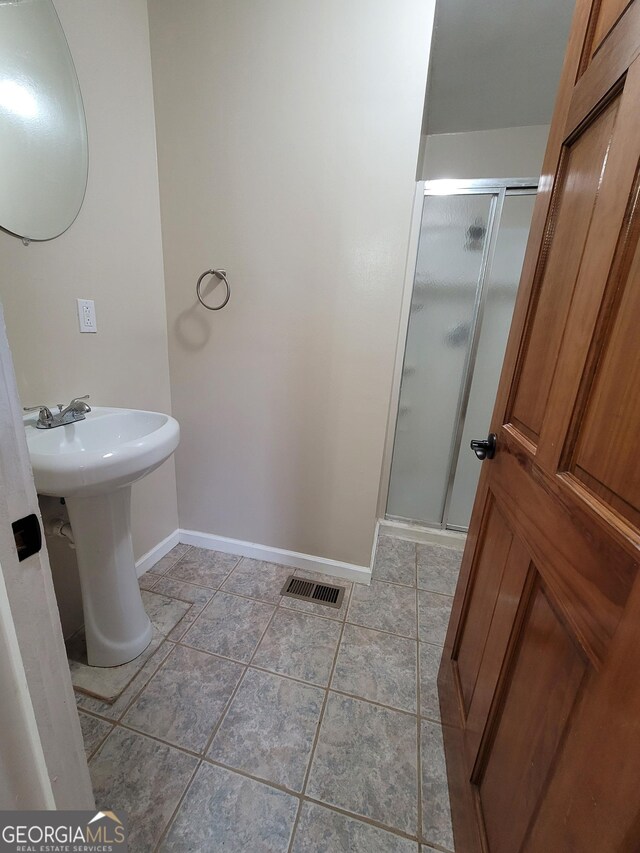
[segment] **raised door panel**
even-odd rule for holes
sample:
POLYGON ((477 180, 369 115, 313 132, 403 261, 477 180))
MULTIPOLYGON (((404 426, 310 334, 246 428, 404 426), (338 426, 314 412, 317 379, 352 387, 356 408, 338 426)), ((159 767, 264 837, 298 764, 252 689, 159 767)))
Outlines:
POLYGON ((508 519, 509 524, 526 544, 544 579, 586 651, 595 662, 604 662, 610 640, 618 625, 637 571, 634 555, 627 552, 624 545, 604 535, 586 507, 582 507, 557 479, 541 474, 533 461, 520 451, 518 440, 511 437, 508 430, 503 430, 501 435, 502 449, 491 463, 494 475, 491 487, 508 519))
POLYGON ((604 40, 626 8, 630 4, 630 0, 602 0, 598 7, 593 23, 592 54, 599 48, 604 40))
POLYGON ((484 651, 484 647, 488 636, 513 538, 511 531, 499 510, 493 501, 487 508, 481 536, 481 543, 473 577, 470 582, 465 616, 461 623, 453 657, 457 662, 459 689, 465 716, 469 711, 484 651))
POLYGON ((636 583, 620 627, 612 643, 606 668, 587 683, 564 738, 562 749, 533 826, 521 853, 548 853, 559 849, 576 853, 593 850, 599 853, 637 853, 640 849, 640 809, 638 795, 640 788, 640 680, 637 676, 640 666, 640 585, 636 583))
POLYGON ((635 533, 640 533, 640 392, 640 257, 639 230, 637 221, 632 224, 634 248, 631 263, 624 280, 611 282, 616 289, 610 316, 605 318, 596 340, 595 351, 592 357, 593 377, 585 376, 583 381, 584 389, 574 415, 574 446, 569 471, 607 506, 632 525, 635 533))
POLYGON ((507 418, 535 445, 538 441, 565 325, 581 263, 613 133, 620 99, 616 97, 601 114, 566 148, 559 182, 546 231, 546 249, 541 260, 515 376, 507 418))
MULTIPOLYGON (((610 358, 607 349, 613 335, 621 330, 611 328, 611 318, 619 311, 622 295, 626 301, 623 311, 636 306, 625 291, 637 278, 637 265, 633 265, 639 234, 638 188, 638 169, 640 161, 640 61, 636 61, 616 89, 620 104, 590 230, 564 331, 564 339, 559 354, 536 455, 537 462, 551 475, 572 470, 578 432, 583 432, 583 422, 588 406, 592 405, 594 376, 607 382, 612 379, 618 389, 623 375, 628 367, 624 355, 616 361, 618 376, 601 373, 603 357, 610 358)), ((594 454, 617 452, 620 444, 613 445, 606 439, 596 450, 594 454)), ((599 413, 600 421, 611 425, 611 414, 602 409, 599 413)), ((632 349, 628 336, 622 349, 632 349)))
POLYGON ((482 652, 482 656, 467 715, 465 731, 465 750, 468 766, 475 767, 481 745, 487 729, 487 722, 500 684, 505 676, 505 666, 518 633, 518 627, 523 615, 522 599, 526 597, 525 590, 533 581, 535 573, 531 567, 530 556, 522 541, 511 533, 511 545, 491 617, 489 630, 482 652))
POLYGON ((478 791, 490 853, 514 853, 519 850, 544 789, 547 777, 561 745, 562 737, 579 694, 580 686, 587 669, 587 663, 575 644, 572 637, 553 609, 541 583, 533 584, 526 615, 521 628, 508 679, 493 720, 492 733, 482 757, 483 766, 478 791))

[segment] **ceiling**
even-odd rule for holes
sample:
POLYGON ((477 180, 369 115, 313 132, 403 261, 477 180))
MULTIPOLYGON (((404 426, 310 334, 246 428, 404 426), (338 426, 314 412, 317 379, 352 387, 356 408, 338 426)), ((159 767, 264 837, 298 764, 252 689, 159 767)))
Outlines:
POLYGON ((424 132, 431 134, 542 124, 550 122, 575 0, 438 0, 424 127, 424 132))

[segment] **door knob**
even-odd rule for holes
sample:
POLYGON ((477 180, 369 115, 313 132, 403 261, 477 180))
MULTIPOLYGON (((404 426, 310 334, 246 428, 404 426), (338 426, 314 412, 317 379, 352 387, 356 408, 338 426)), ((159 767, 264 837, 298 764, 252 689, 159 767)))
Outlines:
POLYGON ((496 435, 494 433, 490 433, 486 440, 471 440, 470 446, 479 460, 490 459, 494 457, 496 449, 497 439, 496 435))

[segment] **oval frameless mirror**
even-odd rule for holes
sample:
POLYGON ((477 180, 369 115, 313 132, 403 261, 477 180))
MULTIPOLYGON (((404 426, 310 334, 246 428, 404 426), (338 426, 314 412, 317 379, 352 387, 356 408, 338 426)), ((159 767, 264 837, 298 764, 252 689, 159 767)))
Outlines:
POLYGON ((81 207, 86 187, 88 167, 88 150, 85 117, 79 85, 69 48, 52 0, 0 0, 0 228, 28 240, 47 240, 60 235, 72 224, 81 207))

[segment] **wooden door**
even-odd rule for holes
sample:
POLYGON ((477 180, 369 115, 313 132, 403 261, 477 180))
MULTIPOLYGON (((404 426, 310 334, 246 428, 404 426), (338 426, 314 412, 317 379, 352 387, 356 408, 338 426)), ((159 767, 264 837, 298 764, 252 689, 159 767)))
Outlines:
POLYGON ((492 423, 498 452, 483 467, 439 678, 457 853, 538 853, 640 851, 640 5, 640 0, 578 0, 552 126, 515 313, 492 423))

